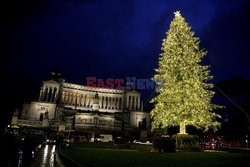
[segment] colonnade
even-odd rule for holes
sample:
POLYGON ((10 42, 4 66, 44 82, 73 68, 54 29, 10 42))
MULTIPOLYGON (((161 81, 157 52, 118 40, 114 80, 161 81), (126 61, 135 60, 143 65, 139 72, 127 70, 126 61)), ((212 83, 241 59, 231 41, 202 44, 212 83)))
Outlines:
POLYGON ((57 99, 58 95, 58 87, 52 86, 42 86, 40 91, 39 100, 40 101, 52 102, 55 103, 57 99))
MULTIPOLYGON (((64 91, 62 93, 61 99, 61 103, 68 105, 70 105, 82 107, 92 107, 95 94, 82 94, 64 91)), ((124 102, 123 97, 119 96, 111 96, 99 95, 99 109, 110 109, 123 110, 124 105, 123 104, 124 102)), ((126 103, 126 109, 135 110, 139 110, 140 108, 140 96, 127 96, 126 103)))
POLYGON ((139 110, 140 108, 140 103, 141 99, 140 101, 140 96, 137 96, 129 95, 125 98, 127 98, 126 101, 127 101, 126 106, 127 109, 132 110, 139 110))

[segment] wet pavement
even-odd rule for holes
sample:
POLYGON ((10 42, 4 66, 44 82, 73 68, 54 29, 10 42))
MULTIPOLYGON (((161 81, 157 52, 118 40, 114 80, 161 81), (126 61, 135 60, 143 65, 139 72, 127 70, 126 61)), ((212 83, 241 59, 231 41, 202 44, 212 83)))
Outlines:
POLYGON ((54 145, 46 145, 44 146, 39 149, 38 150, 34 155, 34 157, 30 163, 29 167, 55 167, 55 160, 56 154, 55 150, 56 146, 54 145))

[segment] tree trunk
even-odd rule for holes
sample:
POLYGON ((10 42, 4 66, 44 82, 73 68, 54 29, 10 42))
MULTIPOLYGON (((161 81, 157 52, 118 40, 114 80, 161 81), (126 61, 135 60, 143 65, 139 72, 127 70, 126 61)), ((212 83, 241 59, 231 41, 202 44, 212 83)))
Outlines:
POLYGON ((185 121, 181 122, 180 121, 180 125, 179 134, 187 134, 186 131, 186 125, 185 121))

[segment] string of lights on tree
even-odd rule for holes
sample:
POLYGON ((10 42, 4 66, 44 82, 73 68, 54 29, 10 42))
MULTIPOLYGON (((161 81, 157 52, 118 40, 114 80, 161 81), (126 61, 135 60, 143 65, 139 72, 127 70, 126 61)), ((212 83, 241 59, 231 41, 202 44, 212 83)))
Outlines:
POLYGON ((159 57, 159 67, 155 69, 156 73, 153 80, 161 80, 161 86, 156 91, 158 95, 150 101, 155 104, 155 108, 151 111, 152 123, 152 130, 159 128, 167 128, 173 126, 180 126, 180 134, 186 134, 186 125, 192 125, 199 129, 202 129, 206 131, 210 128, 217 129, 220 123, 215 120, 221 116, 211 111, 215 109, 223 108, 221 106, 210 103, 214 93, 211 89, 214 85, 208 82, 213 78, 210 74, 209 66, 201 65, 202 58, 207 54, 207 52, 199 48, 199 38, 195 37, 189 25, 181 15, 179 11, 177 11, 173 20, 170 25, 170 28, 166 34, 166 37, 163 41, 161 50, 163 50, 159 57))

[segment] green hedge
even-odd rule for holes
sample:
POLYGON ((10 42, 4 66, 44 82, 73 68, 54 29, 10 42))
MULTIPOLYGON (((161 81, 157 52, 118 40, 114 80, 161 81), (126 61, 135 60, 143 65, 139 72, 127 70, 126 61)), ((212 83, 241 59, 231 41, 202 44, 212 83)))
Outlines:
POLYGON ((201 151, 201 148, 199 144, 199 137, 195 135, 188 135, 182 134, 178 134, 171 137, 163 137, 153 140, 154 148, 158 150, 158 152, 175 152, 176 150, 183 151, 201 151))
POLYGON ((176 149, 180 150, 181 151, 201 151, 201 149, 199 143, 199 136, 193 135, 178 134, 171 137, 176 139, 176 149))

